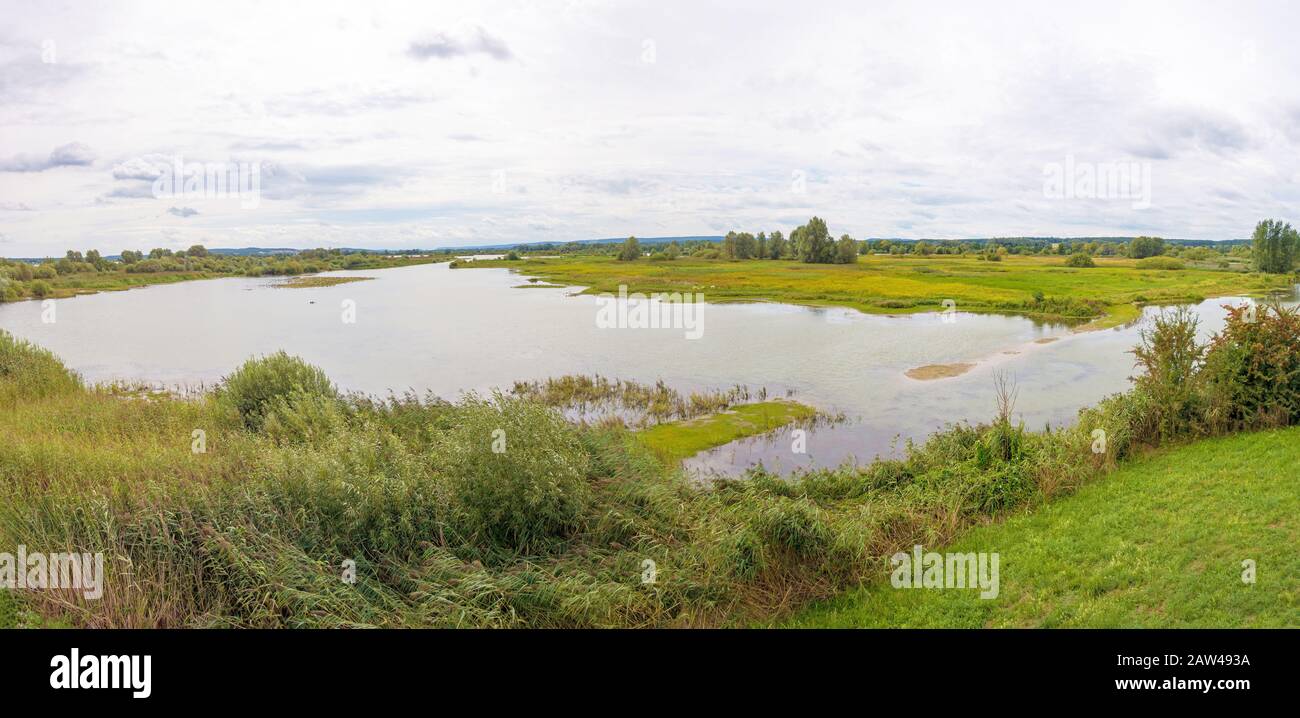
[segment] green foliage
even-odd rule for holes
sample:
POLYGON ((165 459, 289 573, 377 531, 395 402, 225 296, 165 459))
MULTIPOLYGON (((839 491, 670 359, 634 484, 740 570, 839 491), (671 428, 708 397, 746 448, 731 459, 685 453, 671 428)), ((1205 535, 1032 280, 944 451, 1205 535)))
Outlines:
POLYGON ((834 263, 839 264, 851 264, 858 262, 858 255, 857 242, 845 233, 836 243, 834 263))
POLYGON ((1300 255, 1300 234, 1287 223, 1269 219, 1258 223, 1252 237, 1252 255, 1255 267, 1260 271, 1270 273, 1288 273, 1295 267, 1297 259, 1300 255))
POLYGON ((1071 255, 1066 261, 1065 266, 1076 268, 1095 268, 1096 264, 1091 255, 1085 252, 1079 252, 1071 255))
POLYGON ((1129 248, 1129 257, 1136 259, 1140 259, 1157 256, 1163 254, 1165 250, 1165 243, 1163 239, 1158 237, 1152 237, 1142 236, 1134 238, 1130 243, 1129 248))
POLYGON ((640 258, 641 254, 640 246, 636 237, 632 236, 623 242, 620 249, 617 257, 619 261, 634 261, 640 258))
POLYGON ((835 248, 825 221, 818 217, 814 216, 807 223, 795 229, 791 234, 791 242, 795 244, 797 258, 801 261, 807 263, 833 263, 835 256, 835 248))
POLYGON ((334 398, 338 392, 323 371, 283 352, 278 352, 267 356, 247 361, 237 370, 225 378, 216 393, 216 399, 220 404, 233 410, 247 429, 261 429, 267 413, 282 402, 299 403, 300 396, 334 398))
POLYGON ((0 406, 7 398, 38 399, 79 389, 80 381, 53 353, 17 338, 4 330, 0 330, 0 406))
POLYGON ((1154 318, 1152 327, 1145 328, 1140 332, 1141 344, 1132 351, 1144 373, 1134 379, 1136 391, 1150 398, 1154 421, 1159 439, 1166 440, 1198 431, 1201 405, 1197 384, 1197 375, 1206 347, 1197 340, 1198 318, 1186 307, 1174 310, 1162 312, 1154 318))
POLYGON ((1150 270, 1182 270, 1186 267, 1182 261, 1171 257, 1159 256, 1152 256, 1140 260, 1136 263, 1137 269, 1150 270))
POLYGON ((1220 430, 1237 430, 1286 425, 1300 419, 1300 315, 1297 310, 1275 305, 1230 307, 1225 327, 1211 342, 1204 363, 1206 390, 1209 395, 1208 423, 1220 430))
POLYGON ((431 454, 440 472, 444 473, 458 509, 464 514, 464 531, 489 543, 526 553, 542 550, 577 531, 593 497, 587 482, 588 460, 573 426, 552 410, 539 403, 497 395, 490 400, 468 398, 459 409, 454 426, 437 440, 431 454))

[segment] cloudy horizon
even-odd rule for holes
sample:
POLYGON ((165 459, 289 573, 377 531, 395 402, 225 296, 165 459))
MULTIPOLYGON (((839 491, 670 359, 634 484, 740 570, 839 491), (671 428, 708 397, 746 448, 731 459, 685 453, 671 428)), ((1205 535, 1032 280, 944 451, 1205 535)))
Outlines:
POLYGON ((790 229, 816 214, 839 236, 961 239, 994 236, 1158 236, 1193 239, 1243 238, 1264 217, 1291 221, 1300 197, 1300 87, 1300 50, 1289 35, 1300 12, 1286 3, 1097 3, 1067 8, 1031 3, 932 3, 920 14, 913 3, 813 3, 756 8, 753 3, 468 2, 435 6, 381 3, 176 3, 166 7, 134 2, 52 4, 0 0, 8 23, 0 39, 0 256, 60 256, 64 250, 271 246, 405 249, 637 236, 710 235, 790 229), (178 162, 257 169, 258 201, 204 196, 158 196, 158 174, 178 162), (1055 167, 1135 168, 1143 196, 1048 190, 1055 167))

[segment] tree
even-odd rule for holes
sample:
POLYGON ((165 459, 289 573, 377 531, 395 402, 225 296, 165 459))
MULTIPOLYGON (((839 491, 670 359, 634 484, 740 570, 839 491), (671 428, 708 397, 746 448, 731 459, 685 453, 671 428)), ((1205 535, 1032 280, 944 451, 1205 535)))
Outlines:
POLYGON ((187 251, 187 255, 191 257, 205 257, 209 254, 207 249, 202 245, 197 244, 190 247, 187 251))
POLYGON ((833 244, 825 222, 818 217, 814 216, 805 224, 795 229, 791 236, 796 246, 797 258, 801 261, 807 263, 832 263, 834 256, 833 244))
POLYGON ((736 258, 737 246, 737 233, 731 230, 724 238, 721 248, 723 257, 730 259, 736 258))
POLYGON ((1067 267, 1084 268, 1091 268, 1096 266, 1092 256, 1085 252, 1078 252, 1069 256, 1065 263, 1067 267))
POLYGON ((747 232, 743 232, 736 235, 735 240, 735 258, 740 259, 749 259, 754 258, 757 254, 757 243, 755 237, 751 234, 747 232))
POLYGON ((777 230, 770 235, 768 242, 768 252, 771 259, 779 260, 785 258, 789 250, 788 244, 781 231, 777 230))
POLYGON ((1147 237, 1143 236, 1134 238, 1129 245, 1129 257, 1136 259, 1140 259, 1153 256, 1157 256, 1164 253, 1164 239, 1156 237, 1147 237))
POLYGON ((128 265, 141 261, 143 257, 142 253, 138 251, 126 250, 122 250, 120 256, 123 264, 128 265))
POLYGON ((1252 256, 1255 266, 1259 271, 1269 273, 1283 273, 1291 271, 1300 252, 1300 236, 1289 224, 1276 220, 1268 219, 1258 223, 1253 234, 1252 247, 1252 256))
POLYGON ((836 246, 835 262, 841 264, 856 263, 858 255, 857 246, 857 242, 845 233, 839 240, 836 246))
POLYGON ((617 261, 634 261, 641 256, 641 252, 638 240, 634 236, 630 236, 621 246, 620 250, 617 257, 617 261))

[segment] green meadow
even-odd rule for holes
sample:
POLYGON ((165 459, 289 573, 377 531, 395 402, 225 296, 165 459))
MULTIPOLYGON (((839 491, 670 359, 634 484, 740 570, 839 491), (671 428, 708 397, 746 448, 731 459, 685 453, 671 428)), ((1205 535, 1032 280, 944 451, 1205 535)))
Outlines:
POLYGON ((1300 431, 1292 428, 1208 440, 1160 451, 1137 460, 1102 481, 1081 488, 1076 495, 1012 517, 1002 523, 976 528, 954 544, 925 550, 1000 553, 1000 594, 994 599, 980 599, 978 590, 895 590, 887 579, 808 609, 784 625, 808 627, 1293 627, 1300 613, 1300 431), (1254 582, 1243 582, 1244 563, 1254 561, 1254 582))
POLYGON ((1007 313, 1105 326, 1117 325, 1135 318, 1141 305, 1196 302, 1216 296, 1260 296, 1292 286, 1288 276, 1187 266, 1180 269, 1143 268, 1138 259, 1095 257, 1095 268, 1066 267, 1066 257, 1009 255, 999 262, 981 261, 973 255, 867 255, 850 264, 821 264, 784 260, 725 260, 684 257, 668 261, 617 261, 614 256, 576 255, 517 260, 481 260, 459 264, 463 267, 508 267, 551 283, 583 286, 588 293, 617 292, 621 284, 636 292, 700 292, 707 301, 776 301, 799 304, 847 306, 866 312, 892 314, 943 310, 945 300, 953 300, 958 311, 1007 313))

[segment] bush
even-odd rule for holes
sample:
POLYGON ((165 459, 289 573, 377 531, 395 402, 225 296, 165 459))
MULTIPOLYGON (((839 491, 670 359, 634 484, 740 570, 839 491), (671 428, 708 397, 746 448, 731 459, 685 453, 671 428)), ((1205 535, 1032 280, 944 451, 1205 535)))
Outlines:
POLYGON ((1139 259, 1158 256, 1164 253, 1165 249, 1164 239, 1156 237, 1136 237, 1131 242, 1129 246, 1129 256, 1135 259, 1139 259))
POLYGON ((1280 305, 1230 307, 1225 327, 1211 342, 1206 356, 1204 373, 1209 393, 1208 421, 1216 430, 1235 430, 1288 424, 1300 416, 1300 316, 1296 309, 1288 309, 1280 305))
POLYGON ((1171 257, 1159 256, 1153 256, 1137 260, 1136 265, 1138 269, 1151 270, 1182 270, 1185 266, 1182 261, 1171 257))
POLYGON ((1081 252, 1070 255, 1064 266, 1078 268, 1094 268, 1096 265, 1091 255, 1081 252))
POLYGON ((1154 318, 1154 326, 1140 331, 1141 344, 1132 351, 1145 373, 1134 379, 1136 391, 1145 394, 1150 400, 1157 435, 1162 440, 1190 434, 1199 429, 1200 408, 1197 375, 1206 347, 1197 341, 1198 318, 1190 310, 1181 307, 1175 310, 1162 312, 1154 318))
POLYGON ((523 552, 537 552, 578 530, 593 497, 587 479, 590 458, 578 440, 576 428, 554 411, 535 401, 509 398, 499 394, 488 400, 470 396, 460 404, 454 418, 455 425, 434 440, 432 459, 447 478, 466 538, 523 552))
POLYGON ((300 395, 333 398, 337 397, 337 391, 322 370, 281 351, 264 357, 249 360, 233 373, 224 379, 216 394, 216 401, 235 411, 246 428, 253 430, 261 429, 268 410, 282 402, 298 402, 300 395))
MULTIPOLYGON (((39 398, 80 388, 80 381, 53 353, 17 338, 4 330, 0 330, 0 382, 10 384, 8 394, 29 398, 39 398)), ((6 393, 0 393, 1 398, 6 393)))
POLYGON ((296 392, 289 397, 277 397, 268 405, 263 424, 263 431, 277 443, 286 444, 315 444, 345 430, 347 426, 347 417, 340 402, 328 395, 296 392))
POLYGON ((47 297, 53 294, 53 289, 48 282, 41 280, 35 280, 30 286, 30 290, 33 296, 37 298, 42 298, 47 297))

